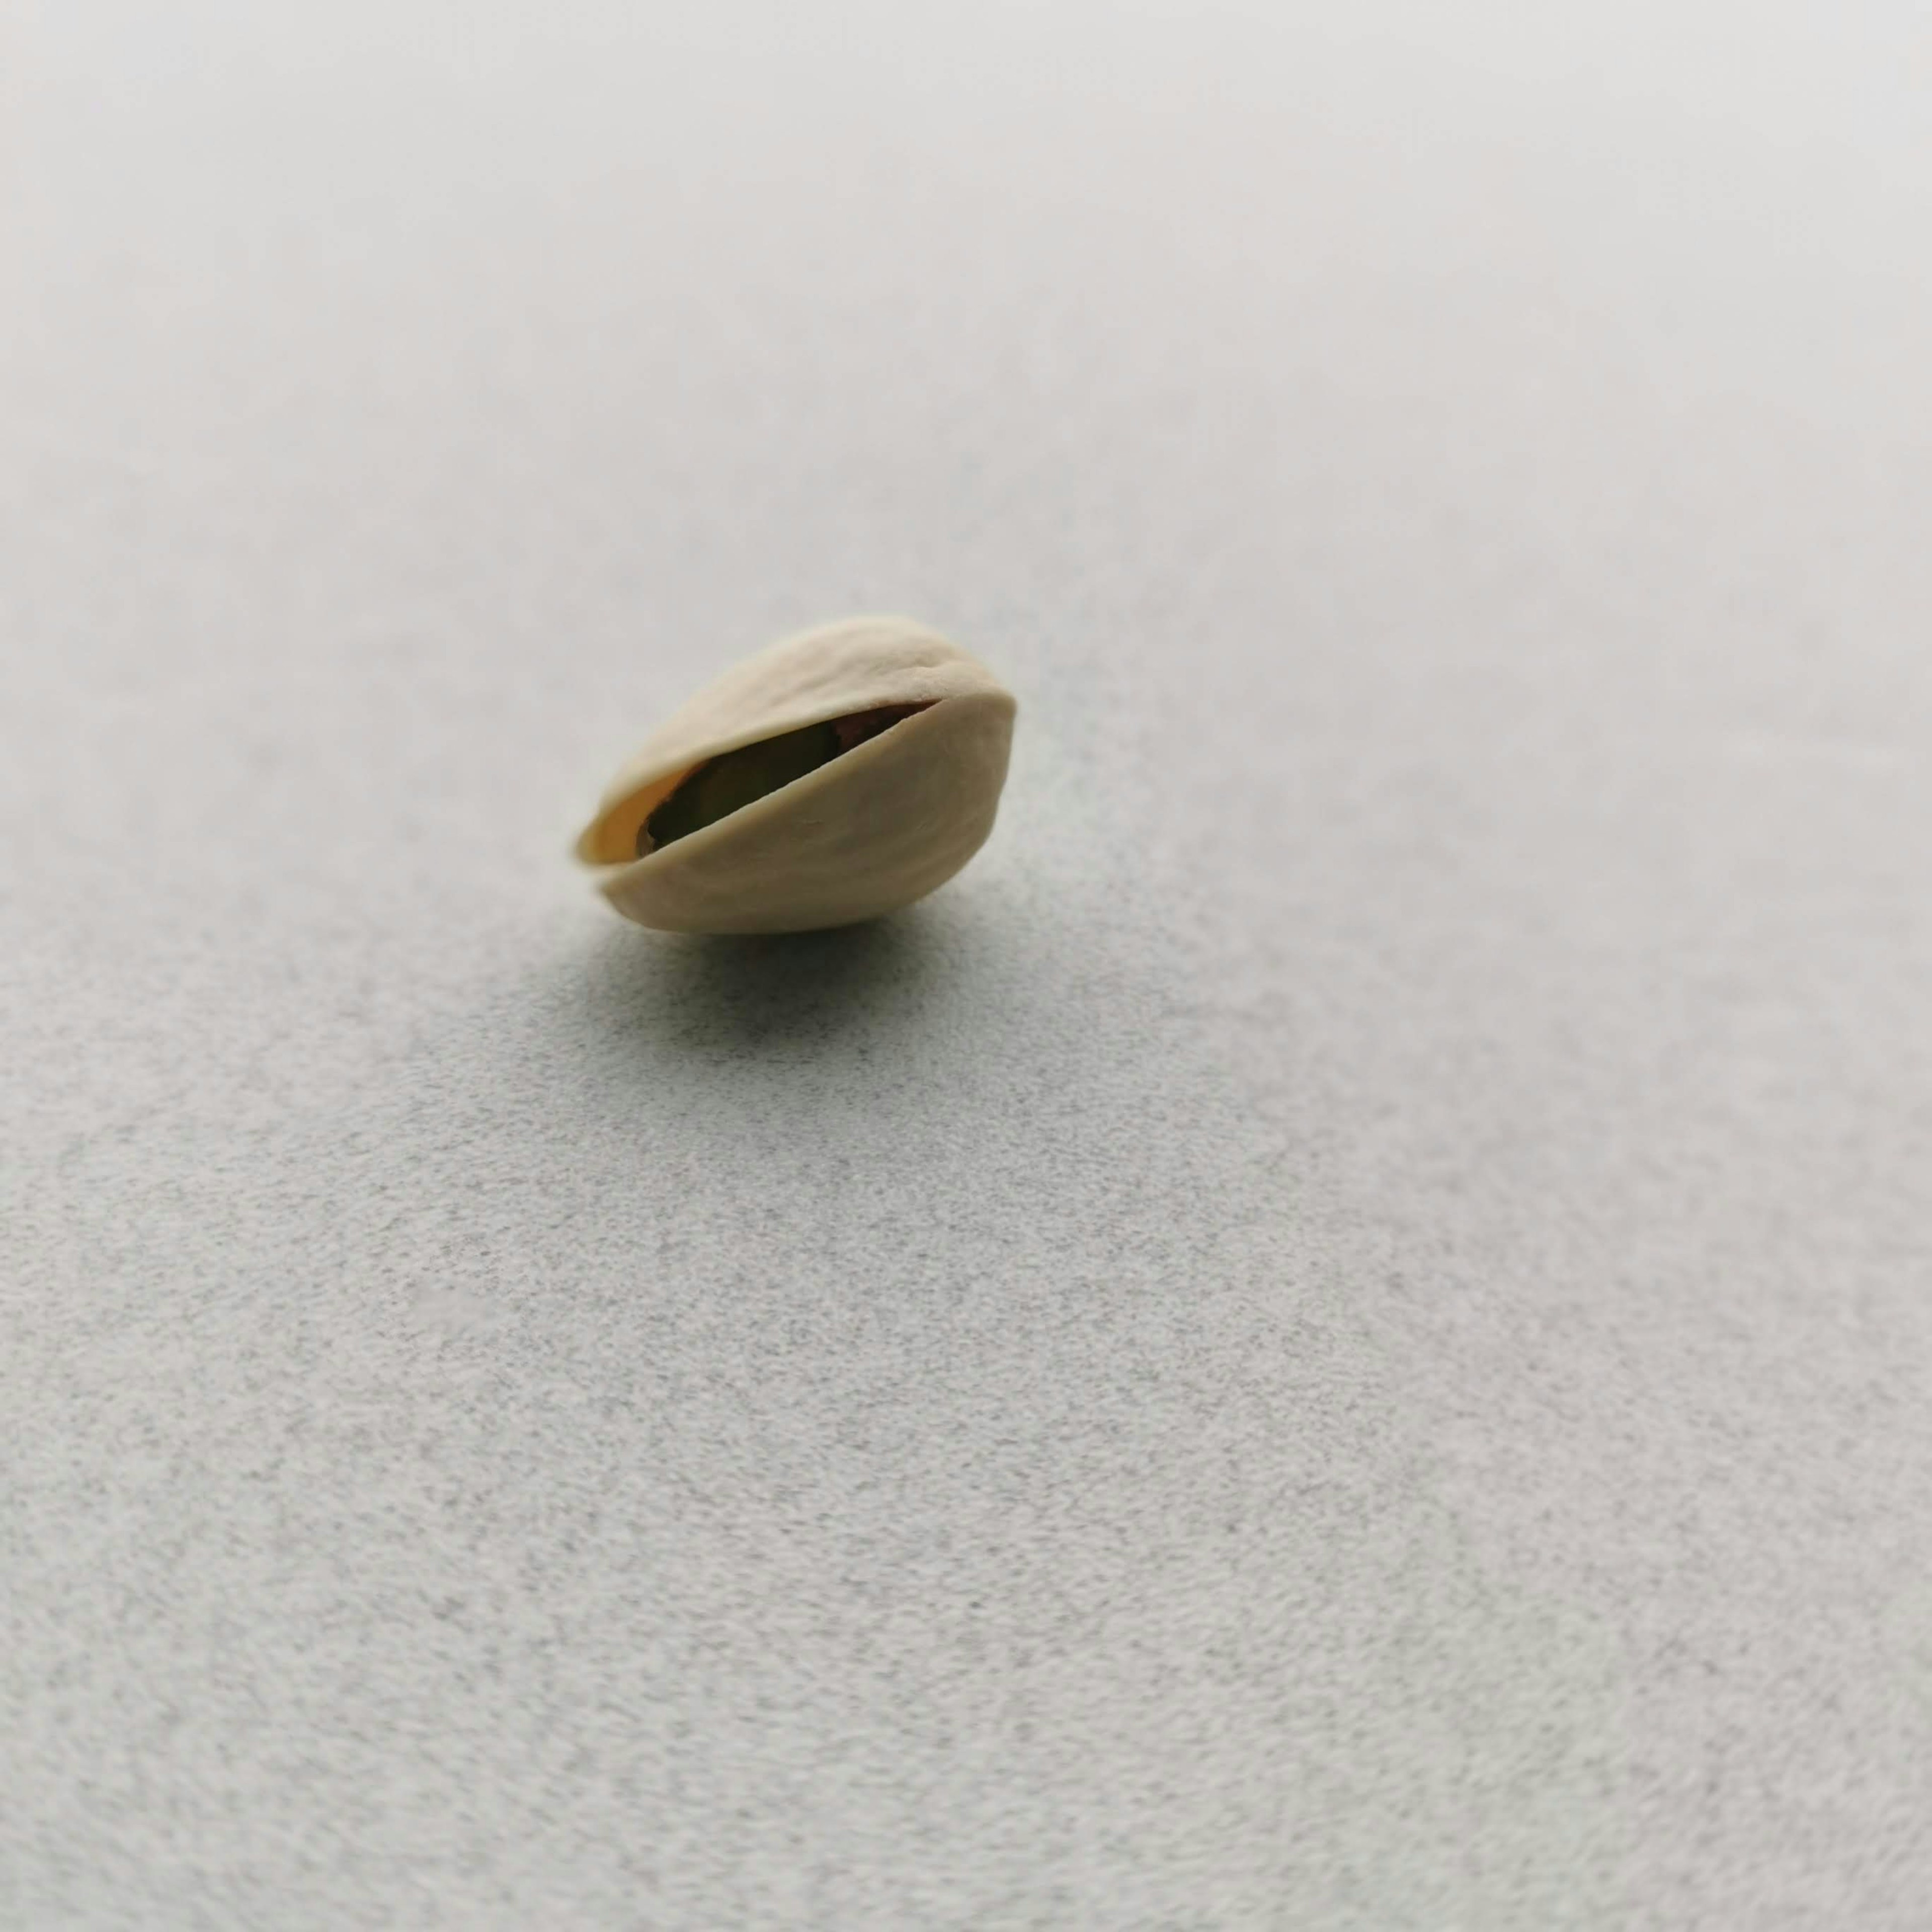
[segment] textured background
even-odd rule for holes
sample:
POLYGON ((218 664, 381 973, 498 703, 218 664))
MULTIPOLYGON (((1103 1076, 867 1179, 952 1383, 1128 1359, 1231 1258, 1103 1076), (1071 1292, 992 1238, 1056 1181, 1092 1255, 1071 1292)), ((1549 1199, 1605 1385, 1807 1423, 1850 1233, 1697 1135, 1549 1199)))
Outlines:
POLYGON ((44 4, 8 26, 0 376, 0 1924, 12 1927, 1751 1928, 1922 1928, 1932 1876, 1932 47, 1918 7, 1091 6, 44 4), (956 886, 878 928, 777 943, 680 944, 618 926, 562 859, 608 770, 698 681, 776 634, 832 614, 883 607, 950 628, 1006 673, 1025 706, 1001 830, 956 886))

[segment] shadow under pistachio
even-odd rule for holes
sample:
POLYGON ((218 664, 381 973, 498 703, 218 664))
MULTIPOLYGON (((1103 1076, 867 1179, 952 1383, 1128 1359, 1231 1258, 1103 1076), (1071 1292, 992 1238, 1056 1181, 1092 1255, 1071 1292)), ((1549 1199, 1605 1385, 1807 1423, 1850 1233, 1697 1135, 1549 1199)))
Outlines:
POLYGON ((887 1034, 916 1018, 958 962, 958 934, 945 914, 920 905, 865 924, 790 935, 712 936, 659 934, 628 926, 614 926, 598 940, 587 963, 590 1007, 602 1034, 631 1040, 642 1053, 719 1058, 783 1043, 804 1049, 887 1034))

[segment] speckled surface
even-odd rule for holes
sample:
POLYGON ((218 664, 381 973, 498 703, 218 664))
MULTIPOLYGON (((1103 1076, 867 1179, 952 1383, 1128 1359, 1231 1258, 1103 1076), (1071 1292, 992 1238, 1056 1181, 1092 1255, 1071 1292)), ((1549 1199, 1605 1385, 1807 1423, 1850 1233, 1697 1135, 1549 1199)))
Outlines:
POLYGON ((1903 10, 1221 10, 260 7, 42 8, 14 24, 0 391, 0 1924, 9 1928, 1916 1928, 1932 1898, 1932 439, 1924 33, 1903 10), (878 928, 788 942, 663 941, 619 925, 563 856, 609 770, 686 693, 734 656, 822 616, 883 607, 920 614, 986 657, 1024 704, 1001 827, 958 883, 878 928))

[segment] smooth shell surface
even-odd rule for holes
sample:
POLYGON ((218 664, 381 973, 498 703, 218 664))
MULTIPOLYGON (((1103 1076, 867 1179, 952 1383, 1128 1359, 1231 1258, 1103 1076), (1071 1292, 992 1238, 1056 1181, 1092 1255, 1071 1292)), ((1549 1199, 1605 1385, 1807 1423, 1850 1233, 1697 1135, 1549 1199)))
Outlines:
POLYGON ((945 883, 970 859, 992 830, 1006 769, 1016 702, 982 663, 938 633, 904 617, 866 617, 827 625, 785 640, 735 667, 695 696, 649 741, 608 789, 576 849, 584 863, 612 868, 598 884, 615 909, 640 925, 672 932, 750 933, 800 931, 856 922, 906 905, 945 883), (649 816, 698 765, 724 752, 831 719, 908 704, 928 707, 772 792, 640 858, 634 856, 649 816))

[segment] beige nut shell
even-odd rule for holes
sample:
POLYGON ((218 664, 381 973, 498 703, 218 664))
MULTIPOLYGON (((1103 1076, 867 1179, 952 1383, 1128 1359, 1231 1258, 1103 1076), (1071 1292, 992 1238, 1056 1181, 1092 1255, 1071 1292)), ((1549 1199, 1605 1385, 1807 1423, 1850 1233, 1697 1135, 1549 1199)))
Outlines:
POLYGON ((910 904, 949 880, 974 855, 992 830, 1006 771, 1016 701, 982 663, 940 634, 903 616, 868 616, 830 623, 782 640, 736 666, 694 696, 640 749, 609 788, 575 849, 584 863, 613 868, 598 883, 614 908, 635 922, 663 931, 718 933, 791 932, 857 922, 910 904), (884 706, 912 704, 930 706, 787 785, 640 859, 632 856, 644 820, 691 770, 717 754, 818 722, 884 706))

